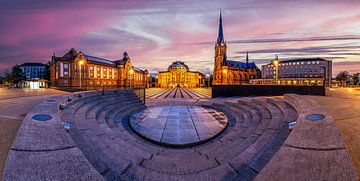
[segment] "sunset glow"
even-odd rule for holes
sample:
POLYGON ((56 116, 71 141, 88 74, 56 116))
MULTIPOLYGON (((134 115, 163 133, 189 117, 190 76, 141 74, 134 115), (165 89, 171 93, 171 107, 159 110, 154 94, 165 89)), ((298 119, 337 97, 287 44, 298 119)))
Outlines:
POLYGON ((320 57, 333 60, 333 75, 342 70, 347 70, 351 73, 360 72, 360 0, 324 0, 314 1, 310 0, 300 1, 272 0, 247 0, 199 1, 193 0, 179 1, 157 0, 141 1, 131 0, 113 1, 79 0, 48 1, 2 0, 0 4, 0 75, 11 66, 25 62, 46 62, 50 60, 53 53, 60 56, 65 54, 71 48, 75 48, 87 54, 114 60, 121 58, 124 51, 128 52, 134 64, 151 72, 165 70, 167 65, 176 60, 185 61, 191 69, 209 73, 213 70, 214 56, 214 45, 217 37, 219 10, 221 6, 223 14, 224 35, 228 48, 228 59, 245 61, 246 52, 249 52, 250 61, 254 61, 259 65, 271 62, 277 53, 280 60, 289 58, 320 57))

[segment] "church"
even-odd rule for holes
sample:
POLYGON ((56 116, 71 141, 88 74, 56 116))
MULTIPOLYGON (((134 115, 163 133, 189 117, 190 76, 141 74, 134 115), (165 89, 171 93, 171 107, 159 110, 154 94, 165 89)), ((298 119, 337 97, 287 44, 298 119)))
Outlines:
POLYGON ((213 78, 212 85, 237 85, 247 83, 249 83, 250 79, 254 79, 261 78, 261 72, 254 62, 249 62, 248 52, 246 55, 246 63, 238 61, 230 60, 227 59, 227 46, 224 39, 222 23, 222 15, 220 11, 219 26, 218 35, 217 40, 215 46, 215 55, 214 59, 215 59, 214 65, 213 78))

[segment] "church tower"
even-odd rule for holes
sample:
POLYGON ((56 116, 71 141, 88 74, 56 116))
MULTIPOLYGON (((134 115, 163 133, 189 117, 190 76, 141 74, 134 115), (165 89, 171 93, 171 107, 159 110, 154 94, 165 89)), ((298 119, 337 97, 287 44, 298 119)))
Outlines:
POLYGON ((227 61, 226 52, 227 47, 224 39, 222 21, 222 15, 220 10, 219 24, 219 27, 217 40, 215 46, 214 66, 213 79, 213 84, 217 84, 221 83, 222 77, 222 66, 227 66, 226 59, 227 61))

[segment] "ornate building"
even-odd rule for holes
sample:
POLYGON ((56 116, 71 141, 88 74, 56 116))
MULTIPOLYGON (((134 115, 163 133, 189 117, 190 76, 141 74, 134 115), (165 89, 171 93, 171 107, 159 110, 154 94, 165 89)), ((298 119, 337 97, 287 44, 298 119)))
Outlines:
POLYGON ((123 58, 119 60, 113 61, 84 54, 75 50, 76 49, 72 49, 62 57, 53 56, 50 66, 50 81, 52 86, 79 89, 87 89, 85 90, 102 88, 139 87, 146 87, 148 83, 148 79, 149 75, 147 70, 142 70, 133 66, 130 58, 126 52, 123 53, 123 58))
POLYGON ((157 87, 199 87, 203 86, 204 80, 204 75, 201 73, 197 71, 190 71, 189 68, 184 62, 180 61, 175 61, 168 67, 168 71, 160 71, 158 75, 157 76, 157 87))
POLYGON ((214 65, 213 80, 212 85, 233 85, 245 83, 249 83, 250 79, 260 78, 261 74, 260 70, 254 62, 249 62, 248 55, 247 53, 246 57, 246 61, 245 63, 237 61, 229 60, 228 61, 227 56, 226 49, 227 51, 227 46, 224 39, 223 33, 222 20, 222 16, 220 11, 219 27, 217 41, 215 45, 215 60, 214 65))

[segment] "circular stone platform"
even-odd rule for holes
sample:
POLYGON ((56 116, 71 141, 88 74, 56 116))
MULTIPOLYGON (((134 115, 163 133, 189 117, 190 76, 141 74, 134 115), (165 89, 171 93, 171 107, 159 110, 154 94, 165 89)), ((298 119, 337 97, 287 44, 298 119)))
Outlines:
POLYGON ((196 106, 161 106, 157 107, 150 107, 134 114, 130 118, 130 125, 138 134, 153 142, 163 145, 180 147, 191 146, 205 142, 216 136, 224 130, 228 124, 228 120, 224 113, 212 109, 196 106))

